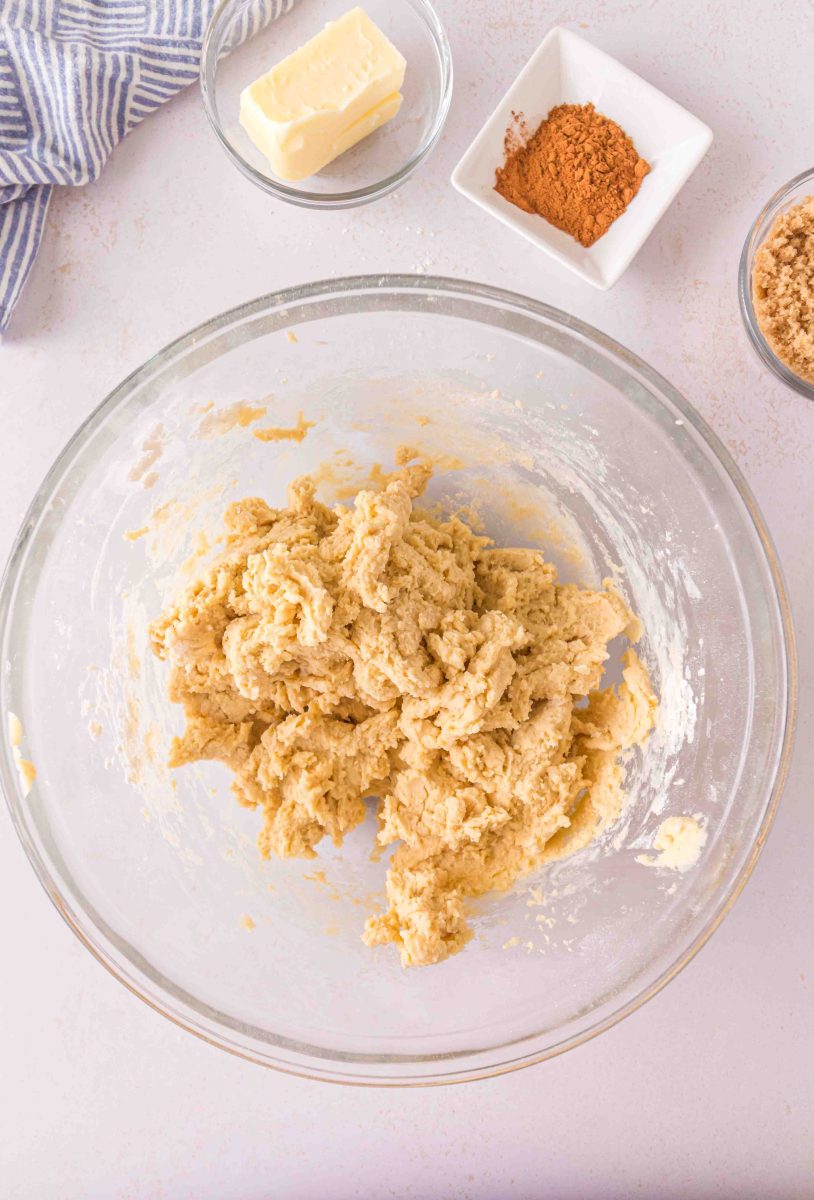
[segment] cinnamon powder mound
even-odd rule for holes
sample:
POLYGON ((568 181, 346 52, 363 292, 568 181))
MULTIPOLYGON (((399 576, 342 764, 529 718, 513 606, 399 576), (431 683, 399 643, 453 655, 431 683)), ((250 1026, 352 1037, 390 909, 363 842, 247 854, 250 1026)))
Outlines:
POLYGON ((496 173, 495 191, 522 210, 540 215, 587 247, 593 245, 625 210, 637 193, 650 167, 639 155, 630 137, 613 121, 596 111, 593 104, 579 105, 564 104, 554 108, 533 134, 518 144, 517 130, 508 130, 505 143, 506 162, 496 173))
POLYGON ((755 256, 752 275, 753 301, 758 324, 770 348, 787 367, 803 380, 814 384, 814 196, 810 196, 776 218, 765 241, 760 246, 755 256))

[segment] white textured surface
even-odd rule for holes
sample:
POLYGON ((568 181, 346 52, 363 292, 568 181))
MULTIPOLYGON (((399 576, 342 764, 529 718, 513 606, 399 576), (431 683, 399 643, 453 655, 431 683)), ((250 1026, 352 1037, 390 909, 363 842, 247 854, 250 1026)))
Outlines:
POLYGON ((708 947, 668 989, 616 1029, 565 1057, 502 1079, 450 1089, 409 1092, 351 1091, 278 1076, 234 1060, 176 1029, 125 992, 79 945, 38 887, 4 814, 0 819, 0 1063, 0 1194, 8 1200, 82 1196, 86 1200, 252 1200, 366 1196, 486 1198, 525 1197, 810 1197, 814 1191, 814 885, 811 795, 814 664, 814 409, 759 369, 742 335, 736 299, 737 258, 749 223, 764 197, 814 159, 810 122, 812 17, 809 1, 611 0, 581 7, 497 0, 437 0, 456 54, 457 91, 444 139, 428 165, 399 193, 366 210, 318 215, 274 205, 235 173, 209 133, 194 90, 153 117, 117 150, 99 185, 56 197, 41 260, 0 357, 0 555, 4 555, 36 486, 69 434, 115 383, 165 342, 222 308, 287 284, 356 271, 429 270, 505 285, 573 311, 634 349, 684 391, 721 435, 748 476, 781 553, 798 627, 802 700, 797 752, 774 831, 747 890, 708 947), (619 285, 609 294, 596 293, 484 216, 451 189, 448 174, 480 123, 551 24, 570 22, 712 126, 714 147, 619 285))

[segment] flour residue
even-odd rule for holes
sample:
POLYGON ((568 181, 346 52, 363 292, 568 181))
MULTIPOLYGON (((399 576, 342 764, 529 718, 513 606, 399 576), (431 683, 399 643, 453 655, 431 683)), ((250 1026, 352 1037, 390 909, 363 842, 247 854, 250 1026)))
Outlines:
POLYGON ((140 456, 129 472, 128 477, 131 482, 141 482, 142 486, 146 488, 152 487, 157 480, 157 472, 153 469, 164 453, 166 433, 163 425, 158 423, 142 443, 140 456))
POLYGON ((263 418, 268 413, 268 405, 253 406, 242 402, 238 402, 222 409, 214 409, 208 412, 199 423, 195 434, 197 438, 204 439, 221 436, 238 428, 245 428, 263 418))

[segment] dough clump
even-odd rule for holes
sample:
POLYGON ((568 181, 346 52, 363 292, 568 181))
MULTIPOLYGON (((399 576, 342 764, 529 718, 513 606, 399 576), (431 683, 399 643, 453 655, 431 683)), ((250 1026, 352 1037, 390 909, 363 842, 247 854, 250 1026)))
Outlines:
POLYGON ((535 549, 499 549, 457 518, 438 520, 413 506, 431 476, 429 467, 413 464, 387 477, 382 492, 360 490, 352 507, 327 507, 315 499, 315 481, 305 476, 290 484, 288 509, 275 510, 256 497, 232 504, 225 515, 225 549, 150 628, 153 650, 169 664, 169 697, 184 706, 187 728, 171 747, 171 766, 215 758, 231 767, 237 800, 262 812, 261 854, 312 858, 326 834, 337 844, 366 817, 365 798, 378 796, 379 845, 398 843, 387 872, 387 911, 368 919, 363 935, 368 944, 396 943, 405 966, 436 963, 459 950, 470 937, 466 899, 510 887, 519 877, 584 845, 617 816, 623 804, 621 753, 648 737, 657 704, 645 668, 629 648, 619 688, 599 689, 610 641, 621 635, 637 639, 640 625, 612 585, 598 591, 557 582, 556 569, 535 549))

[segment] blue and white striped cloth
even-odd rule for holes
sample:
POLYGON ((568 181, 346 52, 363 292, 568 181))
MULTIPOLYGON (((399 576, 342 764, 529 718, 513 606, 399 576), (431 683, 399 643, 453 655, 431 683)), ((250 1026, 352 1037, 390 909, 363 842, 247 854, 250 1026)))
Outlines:
MULTIPOLYGON (((0 335, 6 329, 38 251, 54 185, 80 186, 96 179, 115 145, 153 110, 198 78, 202 40, 217 0, 0 0, 0 335)), ((232 46, 290 7, 294 0, 252 0, 237 35, 229 37, 232 46)))

